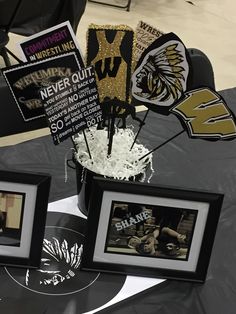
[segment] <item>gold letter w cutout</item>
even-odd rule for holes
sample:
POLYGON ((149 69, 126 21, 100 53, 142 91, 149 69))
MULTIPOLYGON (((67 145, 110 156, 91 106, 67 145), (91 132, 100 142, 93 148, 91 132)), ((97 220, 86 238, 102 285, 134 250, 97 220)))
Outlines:
POLYGON ((233 115, 230 111, 222 98, 215 92, 206 87, 190 91, 185 94, 185 98, 171 109, 170 111, 174 113, 183 118, 186 126, 191 137, 197 137, 217 139, 229 139, 236 136, 236 126, 233 115))

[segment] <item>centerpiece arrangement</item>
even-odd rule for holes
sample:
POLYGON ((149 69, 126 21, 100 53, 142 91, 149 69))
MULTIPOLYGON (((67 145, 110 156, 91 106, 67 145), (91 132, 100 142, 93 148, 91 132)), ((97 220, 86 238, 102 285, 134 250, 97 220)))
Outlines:
POLYGON ((13 94, 22 116, 26 122, 40 117, 45 116, 49 126, 54 144, 57 145, 70 137, 73 144, 73 161, 77 174, 78 194, 81 195, 80 209, 86 214, 88 204, 89 188, 94 174, 120 180, 149 180, 150 176, 146 177, 147 169, 158 170, 152 168, 153 152, 186 131, 190 138, 198 138, 210 140, 231 139, 236 137, 236 129, 235 118, 220 95, 207 86, 192 89, 191 82, 192 76, 197 69, 193 69, 188 50, 178 36, 173 33, 164 34, 157 29, 141 21, 134 30, 127 25, 90 25, 87 34, 87 42, 86 61, 84 61, 69 23, 62 23, 47 32, 37 34, 20 44, 26 60, 22 65, 4 70, 3 74, 13 94), (149 128, 145 123, 150 111, 163 115, 175 114, 183 125, 183 130, 173 136, 165 142, 150 150, 137 139, 143 127, 149 128), (146 110, 141 120, 138 116, 135 109, 142 105, 146 110), (51 40, 57 38, 57 42, 51 40))
POLYGON ((129 27, 124 25, 113 26, 109 25, 102 26, 92 25, 88 28, 87 45, 87 66, 92 66, 98 91, 98 101, 101 108, 100 117, 96 116, 96 125, 88 127, 82 132, 72 137, 74 145, 74 152, 73 159, 76 165, 78 182, 86 182, 86 186, 91 181, 90 174, 94 174, 122 180, 145 180, 147 168, 152 170, 152 155, 143 143, 139 143, 137 139, 139 133, 146 122, 138 118, 136 114, 135 105, 143 103, 142 96, 153 102, 158 101, 169 106, 180 97, 187 87, 189 68, 186 59, 186 49, 177 36, 172 34, 164 38, 159 44, 155 41, 163 34, 157 31, 155 37, 146 42, 146 47, 154 40, 156 50, 154 57, 148 56, 148 50, 141 47, 144 52, 140 54, 147 57, 140 67, 138 53, 137 42, 142 42, 143 35, 139 41, 137 34, 144 34, 141 30, 143 23, 139 24, 136 33, 129 27), (138 131, 134 132, 132 123, 137 125, 138 131), (151 70, 157 73, 157 77, 152 76, 151 70), (158 74, 158 67, 163 74, 158 74))
MULTIPOLYGON (((87 216, 87 231, 83 251, 79 252, 82 257, 81 269, 160 277, 204 281, 222 201, 222 195, 217 193, 207 193, 160 186, 149 184, 154 172, 158 177, 158 169, 153 169, 153 153, 185 132, 190 139, 212 140, 230 140, 236 137, 236 119, 220 95, 209 86, 192 86, 192 77, 197 69, 193 67, 188 50, 178 36, 173 33, 164 34, 146 23, 140 22, 135 31, 126 25, 89 25, 87 36, 86 62, 83 59, 69 23, 62 23, 47 31, 37 34, 21 43, 21 48, 25 56, 25 62, 17 66, 4 69, 3 74, 13 95, 22 117, 26 123, 34 119, 45 117, 51 132, 53 143, 58 145, 67 139, 71 140, 72 158, 65 163, 75 170, 77 182, 78 206, 81 212, 87 216), (173 115, 178 118, 182 127, 180 131, 155 147, 149 147, 138 138, 144 127, 148 130, 147 116, 150 112, 154 115, 173 115), (148 239, 152 234, 154 245, 161 241, 161 231, 170 229, 175 236, 174 247, 165 242, 160 246, 154 246, 147 253, 148 239), (191 217, 190 224, 180 232, 179 226, 184 216, 191 217), (138 246, 130 244, 130 236, 136 236, 138 246), (141 115, 136 108, 140 107, 146 109, 141 115), (207 259, 204 251, 208 252, 207 259), (147 181, 142 183, 133 181, 147 181)), ((182 145, 187 145, 186 141, 182 141, 182 145)))

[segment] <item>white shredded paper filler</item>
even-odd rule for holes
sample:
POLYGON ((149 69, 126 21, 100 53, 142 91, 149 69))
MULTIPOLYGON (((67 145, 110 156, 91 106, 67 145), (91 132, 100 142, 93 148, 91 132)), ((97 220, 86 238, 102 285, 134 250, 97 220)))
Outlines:
POLYGON ((139 143, 134 143, 132 150, 130 150, 135 138, 135 135, 132 129, 128 128, 124 129, 119 129, 117 128, 113 137, 112 150, 110 157, 107 155, 108 149, 108 139, 107 130, 98 130, 94 127, 85 130, 85 134, 90 151, 91 159, 88 152, 84 135, 80 133, 73 139, 76 146, 75 158, 82 166, 93 172, 104 176, 122 180, 128 180, 133 177, 140 174, 145 176, 146 171, 149 167, 152 172, 152 154, 150 154, 139 162, 139 158, 140 158, 149 152, 149 150, 139 143))

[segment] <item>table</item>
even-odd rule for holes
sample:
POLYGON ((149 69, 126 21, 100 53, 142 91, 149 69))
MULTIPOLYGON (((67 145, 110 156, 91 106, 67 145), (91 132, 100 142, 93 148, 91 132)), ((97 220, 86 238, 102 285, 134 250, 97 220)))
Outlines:
MULTIPOLYGON (((236 259, 234 238, 236 237, 236 140, 214 142, 198 139, 191 139, 184 133, 154 153, 155 158, 153 164, 155 171, 151 183, 191 189, 198 189, 225 194, 223 205, 206 280, 205 284, 199 284, 187 282, 168 280, 164 283, 153 288, 146 293, 117 304, 112 308, 105 310, 106 313, 121 314, 125 313, 134 314, 171 314, 175 313, 182 314, 220 314, 224 313, 231 314, 235 313, 236 303, 236 259)), ((49 201, 54 201, 76 194, 76 181, 75 174, 72 169, 68 169, 68 182, 64 183, 65 169, 65 159, 70 158, 72 145, 70 141, 66 141, 55 147, 50 136, 43 137, 12 146, 0 148, 0 168, 11 170, 18 169, 45 172, 52 174, 52 184, 49 201)), ((140 134, 139 140, 150 148, 153 148, 177 133, 182 129, 180 122, 174 115, 162 116, 150 112, 145 126, 140 134)), ((236 96, 236 88, 220 92, 233 112, 236 114, 235 102, 236 96)))

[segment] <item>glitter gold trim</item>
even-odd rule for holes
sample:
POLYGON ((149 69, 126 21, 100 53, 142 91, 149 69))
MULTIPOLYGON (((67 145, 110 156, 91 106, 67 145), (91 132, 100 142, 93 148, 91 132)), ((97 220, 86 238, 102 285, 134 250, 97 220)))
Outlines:
POLYGON ((135 38, 133 29, 126 25, 102 25, 90 24, 87 34, 87 65, 93 65, 95 69, 100 101, 102 102, 107 96, 111 99, 116 98, 123 101, 129 101, 131 76, 134 68, 133 58, 134 54, 135 38), (126 36, 127 32, 132 32, 131 36, 126 36), (97 51, 97 53, 93 52, 97 51))

